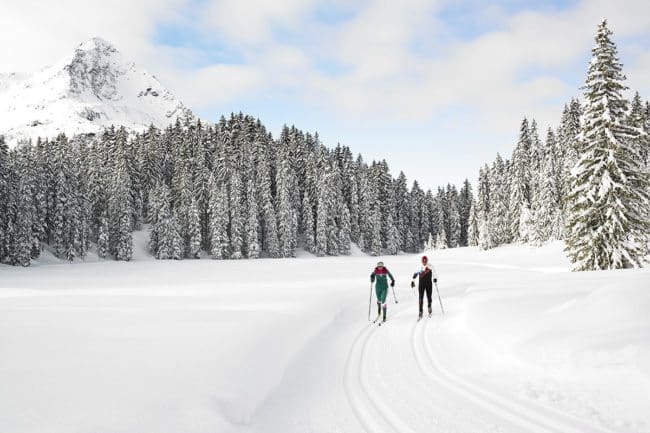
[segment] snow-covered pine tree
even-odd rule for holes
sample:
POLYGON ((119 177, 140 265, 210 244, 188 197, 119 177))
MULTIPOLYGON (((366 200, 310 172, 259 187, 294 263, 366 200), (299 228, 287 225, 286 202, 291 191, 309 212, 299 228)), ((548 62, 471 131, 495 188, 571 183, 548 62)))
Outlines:
POLYGON ((32 232, 36 215, 36 209, 34 205, 34 196, 36 187, 33 170, 34 166, 32 152, 32 147, 31 143, 26 143, 19 146, 15 153, 14 176, 16 187, 14 193, 14 203, 15 209, 13 226, 14 228, 13 263, 25 267, 30 265, 32 252, 34 241, 32 232))
POLYGON ((132 219, 133 215, 130 186, 130 181, 127 168, 126 157, 122 154, 118 153, 114 166, 114 177, 110 187, 108 203, 109 237, 109 242, 111 253, 115 260, 126 261, 131 260, 133 252, 133 243, 132 232, 133 226, 132 219))
POLYGON ((303 234, 303 241, 305 250, 314 253, 315 251, 316 240, 315 236, 314 213, 314 209, 309 198, 310 194, 306 191, 303 196, 302 209, 301 213, 302 217, 302 225, 301 229, 303 234))
POLYGON ((228 258, 229 247, 228 230, 229 219, 228 196, 225 183, 218 183, 214 174, 210 178, 209 182, 210 198, 209 196, 208 224, 210 236, 210 253, 213 259, 223 259, 228 258))
POLYGON ((231 173, 229 193, 228 197, 229 221, 230 256, 233 259, 241 259, 243 256, 242 252, 243 248, 243 243, 244 213, 242 207, 242 191, 241 174, 236 170, 231 173))
POLYGON ((532 144, 527 118, 524 118, 521 125, 519 140, 512 157, 509 188, 510 192, 509 203, 509 219, 511 223, 510 231, 512 240, 516 242, 528 242, 532 231, 530 210, 531 208, 531 168, 530 155, 532 144))
POLYGON ((544 156, 540 169, 538 194, 535 200, 534 223, 534 232, 532 241, 539 245, 544 243, 551 239, 558 239, 560 235, 560 230, 559 225, 561 216, 557 170, 558 165, 555 152, 556 147, 555 140, 555 136, 553 130, 549 128, 547 135, 544 156))
POLYGON ((368 169, 360 154, 356 160, 357 172, 356 174, 358 187, 358 197, 359 209, 358 213, 359 227, 359 237, 357 243, 359 247, 362 251, 367 251, 370 244, 370 237, 371 204, 373 197, 368 177, 368 169))
POLYGON ((479 231, 477 214, 476 209, 476 202, 477 201, 473 200, 471 205, 470 210, 468 221, 468 246, 477 246, 479 239, 479 231))
POLYGON ((109 255, 109 230, 107 218, 105 215, 101 215, 99 222, 97 244, 97 253, 98 257, 104 259, 109 255))
MULTIPOLYGON (((582 108, 578 99, 572 99, 568 106, 565 107, 557 134, 557 151, 559 180, 558 185, 560 189, 560 196, 562 213, 561 220, 565 222, 568 215, 568 205, 567 198, 571 191, 571 172, 575 166, 578 160, 578 137, 580 133, 580 120, 582 113, 582 108)), ((563 230, 562 231, 562 237, 564 237, 563 230)))
POLYGON ((171 206, 171 194, 169 188, 163 183, 158 183, 150 193, 150 216, 151 220, 150 237, 150 249, 155 258, 163 260, 168 259, 181 259, 183 255, 182 246, 182 239, 178 229, 177 223, 172 213, 171 206))
POLYGON ((201 231, 200 218, 198 204, 195 198, 192 198, 187 213, 186 230, 187 236, 186 257, 193 259, 199 258, 201 247, 201 231))
POLYGON ((492 236, 488 222, 491 206, 490 187, 490 183, 489 179, 490 171, 489 167, 486 165, 479 170, 477 202, 475 209, 478 222, 478 231, 477 235, 479 248, 485 250, 493 247, 492 236))
POLYGON ((637 149, 641 159, 640 167, 647 170, 648 166, 648 157, 650 149, 650 119, 645 107, 638 92, 636 92, 631 103, 628 118, 629 125, 636 130, 637 134, 633 140, 632 146, 637 149))
POLYGON ((314 253, 319 256, 324 256, 327 252, 328 235, 327 226, 329 219, 329 211, 327 205, 328 198, 327 197, 328 193, 327 188, 328 183, 326 177, 330 175, 326 172, 321 174, 318 183, 318 198, 316 215, 315 234, 315 248, 314 253))
POLYGON ((291 175, 288 158, 284 154, 280 158, 276 176, 277 190, 276 202, 277 212, 278 230, 279 252, 281 257, 293 257, 294 253, 293 246, 296 242, 294 235, 293 222, 295 210, 292 207, 292 200, 291 181, 290 177, 291 175))
POLYGON ((253 178, 249 178, 247 189, 247 210, 246 239, 246 246, 247 258, 257 259, 260 254, 259 235, 259 215, 257 203, 257 194, 255 186, 255 182, 253 178))
POLYGON ((458 204, 460 220, 460 246, 468 246, 468 233, 470 210, 473 200, 472 186, 468 179, 465 180, 459 194, 459 204, 458 204))
POLYGON ((537 123, 534 118, 530 123, 528 136, 530 140, 530 153, 528 159, 529 169, 528 167, 529 177, 529 197, 531 205, 531 209, 535 209, 535 204, 536 196, 541 188, 541 174, 544 158, 545 148, 540 138, 537 123))
POLYGON ((268 152, 268 139, 261 129, 257 131, 256 140, 259 145, 258 152, 258 169, 257 176, 259 184, 258 188, 261 216, 262 220, 261 224, 262 234, 261 238, 262 244, 262 250, 266 252, 270 257, 279 257, 279 250, 276 212, 274 207, 272 194, 273 188, 272 176, 268 152))
POLYGON ((7 252, 5 246, 7 233, 6 235, 8 220, 9 190, 8 182, 9 174, 8 157, 9 151, 3 135, 0 135, 0 263, 4 262, 7 257, 7 252))
POLYGON ((643 265, 648 233, 648 203, 647 172, 640 167, 640 156, 634 142, 638 132, 626 122, 628 102, 623 96, 625 77, 606 20, 599 24, 585 86, 585 107, 579 143, 580 158, 572 173, 572 189, 568 198, 570 207, 567 225, 566 249, 575 271, 635 267, 643 265))
POLYGON ((435 249, 435 247, 436 243, 432 233, 430 232, 428 236, 428 238, 425 244, 424 249, 426 251, 430 251, 434 249, 435 249))
POLYGON ((338 254, 343 255, 350 255, 351 232, 350 217, 350 213, 346 204, 342 202, 340 212, 341 225, 339 231, 339 236, 338 243, 339 249, 338 254))
POLYGON ((394 190, 396 215, 395 224, 400 237, 400 242, 399 251, 406 251, 408 248, 407 243, 409 228, 409 209, 410 205, 409 194, 406 176, 401 170, 398 177, 394 182, 393 190, 394 190))
POLYGON ((369 240, 368 251, 372 256, 377 256, 381 254, 381 211, 378 203, 371 212, 371 217, 369 223, 371 236, 369 240))
POLYGON ((435 249, 446 249, 447 247, 447 235, 446 235, 444 226, 445 225, 441 226, 439 231, 436 237, 435 245, 435 249))
POLYGON ((421 237, 424 233, 423 226, 425 226, 426 222, 422 220, 422 211, 425 205, 425 195, 420 187, 418 182, 414 180, 410 194, 410 203, 411 207, 410 212, 410 231, 412 238, 410 245, 408 247, 410 252, 417 252, 422 251, 425 239, 421 237))
POLYGON ((509 200, 507 188, 508 178, 507 180, 506 166, 500 154, 497 155, 489 171, 488 180, 489 189, 490 205, 488 212, 488 217, 487 226, 490 233, 491 245, 494 247, 508 242, 510 230, 507 217, 508 213, 508 200, 509 200))

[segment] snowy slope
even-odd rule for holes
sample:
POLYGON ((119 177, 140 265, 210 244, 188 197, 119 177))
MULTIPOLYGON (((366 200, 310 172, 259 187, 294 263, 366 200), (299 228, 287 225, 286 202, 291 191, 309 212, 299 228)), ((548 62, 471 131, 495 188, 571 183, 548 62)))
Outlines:
POLYGON ((319 432, 634 433, 650 433, 650 272, 642 270, 570 273, 559 242, 542 248, 510 246, 482 252, 467 247, 431 253, 447 314, 443 317, 436 302, 433 317, 416 323, 416 298, 408 284, 419 257, 411 255, 384 258, 397 281, 398 304, 389 303, 389 323, 379 328, 366 321, 370 272, 376 259, 369 257, 302 258, 277 260, 231 261, 192 260, 39 264, 29 269, 0 266, 0 429, 4 433, 47 432, 319 432))
POLYGON ((127 59, 111 44, 100 38, 93 38, 79 45, 73 53, 56 63, 33 74, 0 74, 0 134, 4 134, 10 144, 22 139, 41 137, 53 137, 62 132, 69 135, 85 133, 95 134, 111 124, 122 125, 131 130, 141 130, 151 123, 162 128, 187 112, 187 108, 153 76, 127 59))

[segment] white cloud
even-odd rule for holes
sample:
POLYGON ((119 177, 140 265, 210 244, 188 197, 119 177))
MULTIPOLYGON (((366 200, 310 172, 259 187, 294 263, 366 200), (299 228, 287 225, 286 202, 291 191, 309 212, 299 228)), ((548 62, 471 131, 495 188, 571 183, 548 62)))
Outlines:
MULTIPOLYGON (((537 117, 541 127, 556 123, 564 101, 580 94, 579 90, 596 26, 603 17, 608 17, 631 86, 650 97, 650 59, 648 43, 650 36, 650 3, 645 0, 583 0, 567 9, 547 7, 512 13, 506 5, 469 0, 468 15, 455 19, 472 28, 490 29, 480 34, 468 34, 443 19, 440 10, 460 5, 456 0, 361 0, 355 3, 343 0, 215 0, 195 2, 188 0, 95 1, 83 0, 62 0, 55 2, 24 0, 3 6, 0 16, 0 39, 11 42, 0 44, 0 71, 33 70, 70 53, 74 46, 86 38, 99 34, 145 65, 195 110, 234 105, 244 97, 249 100, 264 96, 282 110, 285 105, 297 105, 325 113, 347 125, 356 123, 381 128, 387 121, 424 128, 445 118, 444 131, 468 135, 456 139, 459 151, 469 155, 482 145, 515 134, 522 116, 537 117), (214 45, 236 54, 230 64, 202 62, 206 54, 197 46, 178 47, 158 46, 152 42, 157 26, 162 20, 196 30, 202 36, 202 45, 214 45), (323 20, 323 13, 335 15, 323 20)), ((433 137, 423 137, 417 146, 437 140, 433 137)), ((291 120, 292 112, 283 116, 291 120)))
POLYGON ((157 22, 164 20, 173 20, 177 11, 182 8, 186 0, 140 0, 136 1, 118 0, 91 1, 87 0, 59 0, 55 1, 27 0, 14 1, 4 0, 0 10, 0 58, 0 71, 6 72, 35 70, 58 60, 63 56, 71 53, 78 44, 94 36, 100 36, 114 43, 129 56, 140 58, 153 50, 151 39, 157 22))

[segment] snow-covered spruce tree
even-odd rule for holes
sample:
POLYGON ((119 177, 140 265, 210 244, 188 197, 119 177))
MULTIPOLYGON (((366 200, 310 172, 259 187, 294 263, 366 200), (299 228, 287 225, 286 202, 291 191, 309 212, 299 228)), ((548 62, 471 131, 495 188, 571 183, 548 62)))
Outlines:
POLYGON ((641 160, 640 164, 641 168, 648 169, 648 158, 650 150, 650 116, 645 107, 638 92, 636 92, 631 103, 628 118, 628 122, 631 127, 635 129, 637 133, 632 144, 633 148, 637 149, 641 160))
POLYGON ((305 250, 314 253, 316 244, 314 218, 314 210, 309 197, 310 196, 309 192, 305 192, 303 198, 301 216, 302 214, 302 224, 303 242, 305 250))
POLYGON ((532 230, 530 210, 531 206, 530 200, 531 198, 531 170, 530 154, 532 145, 530 135, 530 130, 528 126, 528 121, 524 118, 521 125, 519 141, 513 153, 509 180, 510 180, 509 214, 511 238, 515 242, 528 242, 532 230))
POLYGON ((549 128, 546 140, 546 147, 540 170, 539 178, 538 192, 535 198, 534 217, 534 231, 532 241, 539 245, 544 243, 551 239, 558 239, 560 234, 559 224, 561 216, 560 208, 559 189, 557 182, 557 167, 555 137, 553 130, 549 128))
POLYGON ((242 190, 241 177, 238 171, 234 171, 231 175, 228 204, 228 208, 230 212, 229 226, 230 228, 229 232, 230 244, 230 258, 235 259, 241 259, 243 256, 242 252, 244 239, 243 240, 244 214, 242 207, 242 190))
POLYGON ((339 231, 339 236, 338 243, 339 249, 338 254, 343 255, 349 255, 350 253, 351 234, 350 215, 347 205, 343 203, 341 206, 340 213, 341 225, 339 231))
POLYGON ((407 234, 409 230, 409 211, 410 203, 406 175, 401 171, 395 181, 393 186, 395 199, 396 217, 395 224, 400 237, 400 242, 399 251, 407 251, 407 234))
POLYGON ((327 197, 326 206, 328 210, 327 231, 327 254, 333 256, 338 255, 341 247, 339 244, 339 232, 341 224, 340 219, 341 214, 340 213, 339 205, 342 201, 340 191, 339 173, 334 161, 330 161, 330 174, 327 179, 327 197))
POLYGON ((528 167, 529 177, 529 197, 531 205, 531 209, 534 208, 535 197, 541 188, 541 174, 544 158, 545 148, 540 138, 537 123, 534 118, 530 123, 528 136, 530 140, 530 152, 528 160, 529 168, 528 167))
POLYGON ((150 214, 149 214, 151 221, 149 246, 154 258, 163 260, 168 259, 182 259, 182 240, 177 225, 176 221, 172 214, 171 205, 171 200, 169 188, 163 183, 158 183, 150 193, 150 214))
POLYGON ((266 136, 260 131, 258 131, 257 139, 260 144, 258 152, 258 176, 259 186, 258 191, 261 209, 261 213, 262 221, 261 225, 262 231, 262 250, 266 251, 270 257, 279 257, 279 250, 276 213, 273 202, 272 195, 272 177, 268 152, 268 142, 266 136))
POLYGON ((446 249, 447 247, 447 237, 445 231, 444 226, 441 226, 439 231, 436 237, 435 245, 435 249, 446 249))
POLYGON ((478 244, 479 231, 477 214, 476 211, 476 202, 477 201, 473 200, 471 205, 470 210, 468 221, 468 246, 477 246, 478 244))
POLYGON ((359 236, 357 242, 359 248, 363 251, 367 251, 367 248, 370 242, 369 229, 369 224, 371 216, 370 208, 372 197, 372 193, 368 179, 367 167, 360 154, 357 160, 358 195, 359 211, 358 213, 359 229, 359 236))
POLYGON ((503 244, 508 242, 510 230, 507 217, 508 213, 507 176, 505 163, 498 153, 489 171, 488 180, 489 189, 490 205, 488 212, 488 219, 487 226, 490 233, 491 242, 493 247, 503 244))
POLYGON ((580 158, 572 173, 572 188, 569 198, 569 217, 567 223, 566 249, 575 271, 624 268, 642 266, 644 262, 645 244, 648 234, 648 183, 647 172, 641 168, 639 150, 634 145, 638 132, 627 123, 627 101, 623 96, 625 78, 617 54, 617 49, 611 38, 612 33, 604 20, 598 28, 585 87, 585 107, 579 143, 580 158))
POLYGON ((130 180, 128 174, 125 155, 117 154, 114 169, 115 171, 109 194, 108 207, 109 231, 109 242, 111 253, 115 260, 126 261, 131 260, 133 252, 133 242, 132 233, 133 225, 132 220, 133 214, 130 190, 130 180))
POLYGON ((459 246, 460 238, 460 233, 461 229, 460 224, 460 215, 458 209, 456 194, 452 193, 449 199, 449 225, 448 244, 450 248, 455 248, 459 246))
POLYGON ((561 211, 561 218, 563 225, 561 237, 564 237, 564 228, 565 222, 568 216, 568 205, 567 198, 571 191, 571 172, 578 161, 578 137, 580 133, 580 119, 582 115, 582 108, 578 100, 572 99, 569 105, 565 107, 557 134, 557 149, 556 153, 558 160, 558 185, 560 189, 561 211))
POLYGON ((408 247, 410 252, 418 252, 422 250, 425 239, 422 239, 423 232, 422 227, 424 223, 422 220, 422 210, 425 204, 425 195, 420 187, 418 182, 414 181, 411 189, 410 200, 411 209, 410 210, 410 232, 412 236, 411 242, 408 247))
POLYGON ((32 258, 37 258, 47 240, 47 196, 48 188, 47 177, 48 165, 46 159, 45 147, 42 140, 38 138, 34 152, 34 170, 36 189, 34 196, 34 200, 36 212, 33 233, 36 238, 34 244, 32 254, 32 258))
POLYGON ((36 216, 36 210, 33 199, 36 187, 34 180, 32 153, 32 147, 31 143, 26 143, 19 146, 15 153, 14 176, 15 187, 14 194, 14 210, 13 214, 14 218, 13 226, 14 230, 13 251, 12 263, 25 267, 30 265, 33 246, 34 244, 33 233, 34 219, 36 216))
POLYGON ((4 136, 0 135, 0 263, 4 262, 7 256, 7 252, 5 247, 5 243, 8 220, 9 188, 8 181, 9 176, 8 157, 8 147, 5 141, 4 136))
POLYGON ((425 252, 426 251, 430 251, 434 249, 435 249, 435 240, 432 233, 429 233, 429 235, 424 247, 425 252))
POLYGON ((488 249, 493 247, 492 236, 488 219, 490 214, 491 204, 489 175, 490 171, 489 167, 487 165, 479 170, 478 187, 478 195, 475 209, 478 222, 478 231, 477 235, 479 248, 483 250, 488 249))
POLYGON ((371 218, 369 223, 371 230, 371 236, 369 240, 368 251, 372 256, 377 256, 381 254, 381 213, 380 209, 379 204, 376 204, 371 212, 371 218))
POLYGON ((201 230, 199 210, 196 199, 192 198, 190 202, 190 206, 188 208, 186 226, 187 239, 186 252, 186 257, 193 259, 199 258, 201 247, 201 230))
POLYGON ((97 256, 103 259, 107 257, 109 253, 109 231, 107 217, 104 215, 100 217, 98 230, 97 247, 97 256))
POLYGON ((292 193, 290 190, 291 185, 289 161, 286 157, 282 156, 280 162, 277 172, 277 195, 276 199, 278 230, 279 251, 280 257, 294 257, 294 252, 293 245, 296 244, 293 222, 295 210, 292 207, 292 193))
POLYGON ((327 206, 327 179, 326 181, 327 174, 324 173, 319 181, 318 188, 318 199, 316 215, 315 234, 315 246, 314 253, 319 256, 324 256, 327 251, 327 245, 328 237, 327 226, 329 219, 329 212, 327 206))
POLYGON ((213 259, 223 259, 228 258, 229 242, 227 230, 229 222, 228 196, 225 184, 217 182, 214 174, 210 179, 210 191, 208 217, 208 222, 210 237, 210 254, 213 259))
POLYGON ((459 203, 458 205, 460 217, 460 246, 468 246, 468 231, 470 214, 470 210, 473 200, 472 186, 468 179, 465 179, 459 195, 459 203))
POLYGON ((247 193, 247 210, 246 239, 246 248, 247 258, 257 259, 260 254, 259 235, 259 225, 257 201, 255 183, 254 179, 252 178, 248 179, 247 193))

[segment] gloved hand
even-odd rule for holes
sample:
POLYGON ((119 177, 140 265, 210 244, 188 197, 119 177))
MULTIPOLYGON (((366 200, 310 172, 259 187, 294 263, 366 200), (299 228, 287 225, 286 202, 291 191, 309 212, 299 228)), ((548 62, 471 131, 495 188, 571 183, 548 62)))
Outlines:
POLYGON ((412 279, 415 279, 417 277, 418 273, 414 273, 412 277, 412 279))
POLYGON ((391 287, 394 287, 395 286, 395 282, 393 279, 391 282, 391 287))
POLYGON ((437 278, 435 278, 433 279, 434 283, 437 283, 437 278))
POLYGON ((413 281, 411 281, 411 288, 414 288, 415 286, 415 282, 413 281))

